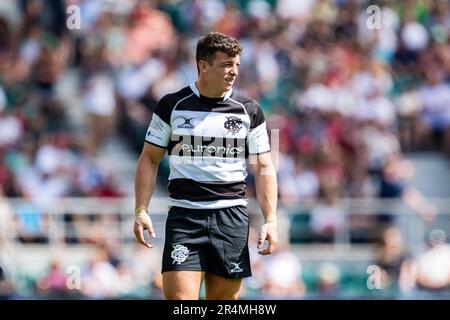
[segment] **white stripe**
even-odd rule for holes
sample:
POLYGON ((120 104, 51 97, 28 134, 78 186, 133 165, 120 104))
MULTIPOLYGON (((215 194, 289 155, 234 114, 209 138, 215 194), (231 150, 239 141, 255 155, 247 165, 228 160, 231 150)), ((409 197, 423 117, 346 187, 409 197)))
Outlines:
POLYGON ((223 101, 224 99, 224 101, 228 99, 229 99, 232 94, 233 90, 233 88, 230 89, 230 90, 225 93, 223 101))
POLYGON ((145 141, 164 147, 167 147, 171 136, 171 127, 167 124, 155 113, 154 113, 150 124, 147 131, 145 141))
POLYGON ((270 147, 269 140, 266 127, 266 122, 264 122, 255 128, 250 130, 248 134, 248 148, 249 154, 253 154, 262 153, 266 152, 270 150, 270 147))
POLYGON ((222 182, 245 181, 247 175, 245 159, 224 158, 214 157, 193 157, 195 158, 170 155, 169 157, 170 165, 170 171, 169 180, 181 178, 189 179, 201 182, 211 182, 213 181, 222 182))
POLYGON ((170 198, 169 205, 169 209, 171 206, 175 206, 193 209, 216 209, 227 208, 240 205, 247 206, 249 200, 245 199, 226 199, 211 201, 207 201, 195 202, 183 199, 183 200, 170 198))
POLYGON ((192 82, 191 82, 189 86, 190 86, 190 89, 194 92, 197 97, 200 97, 200 95, 199 91, 196 86, 195 83, 195 81, 194 81, 192 82))

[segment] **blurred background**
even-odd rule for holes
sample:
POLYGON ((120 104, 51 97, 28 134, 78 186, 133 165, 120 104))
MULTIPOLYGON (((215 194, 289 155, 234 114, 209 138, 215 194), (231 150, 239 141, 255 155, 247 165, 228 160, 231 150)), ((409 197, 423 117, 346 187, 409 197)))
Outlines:
MULTIPOLYGON (((161 256, 167 207, 166 188, 168 173, 167 158, 160 166, 157 189, 150 205, 157 234, 153 251, 136 244, 132 233, 134 201, 133 184, 135 167, 156 102, 166 93, 175 91, 196 79, 195 46, 199 36, 214 29, 238 38, 244 46, 237 88, 261 103, 271 135, 279 182, 279 201, 280 246, 275 254, 263 258, 257 255, 255 233, 263 222, 256 202, 250 202, 251 222, 250 244, 254 277, 245 280, 241 295, 242 299, 450 299, 450 251, 446 237, 450 228, 450 0, 367 1, 363 0, 142 0, 1 0, 0 5, 0 299, 66 299, 161 299, 161 256)), ((252 176, 248 176, 248 197, 255 198, 252 176)))

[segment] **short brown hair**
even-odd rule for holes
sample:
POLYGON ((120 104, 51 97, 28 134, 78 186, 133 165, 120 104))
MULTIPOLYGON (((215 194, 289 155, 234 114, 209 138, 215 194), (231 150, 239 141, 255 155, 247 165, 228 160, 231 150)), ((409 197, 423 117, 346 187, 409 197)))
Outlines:
POLYGON ((215 52, 221 51, 227 54, 228 56, 233 57, 240 55, 243 49, 238 40, 224 34, 217 32, 211 32, 200 38, 197 44, 196 51, 196 57, 197 65, 200 60, 204 60, 210 63, 215 52))

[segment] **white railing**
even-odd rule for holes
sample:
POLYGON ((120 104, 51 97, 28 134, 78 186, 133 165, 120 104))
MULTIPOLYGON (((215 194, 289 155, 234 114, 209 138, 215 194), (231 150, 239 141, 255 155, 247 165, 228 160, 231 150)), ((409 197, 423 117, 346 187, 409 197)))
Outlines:
MULTIPOLYGON (((16 238, 26 231, 20 221, 33 224, 40 224, 39 219, 45 220, 45 227, 42 231, 50 244, 64 242, 69 238, 90 236, 103 237, 116 236, 121 241, 133 240, 132 228, 133 218, 134 198, 73 198, 41 199, 34 201, 18 198, 0 198, 0 222, 8 221, 4 210, 9 207, 12 214, 9 218, 12 227, 0 226, 0 230, 10 238, 16 238), (68 216, 73 216, 89 218, 79 222, 80 228, 75 231, 69 227, 68 216), (91 227, 93 223, 102 225, 94 231, 91 227), (102 216, 105 221, 97 222, 102 216)), ((348 249, 351 244, 351 229, 349 216, 356 215, 371 215, 388 212, 396 217, 397 224, 404 232, 408 245, 413 252, 422 250, 425 244, 427 229, 440 227, 449 232, 450 222, 450 199, 427 199, 436 206, 440 222, 446 222, 441 226, 427 223, 416 213, 405 205, 401 200, 381 199, 341 199, 339 204, 345 221, 344 226, 335 232, 333 244, 336 250, 348 249)), ((167 214, 169 203, 168 198, 153 198, 149 206, 160 243, 163 239, 165 218, 167 214)), ((279 203, 279 217, 289 221, 296 215, 307 214, 316 203, 279 203)), ((261 216, 257 201, 250 199, 248 209, 255 227, 261 223, 261 216)))
MULTIPOLYGON (((110 213, 131 214, 134 210, 134 198, 129 197, 117 198, 89 198, 65 197, 64 198, 50 199, 41 198, 37 200, 33 200, 21 198, 0 198, 0 205, 6 204, 16 208, 21 204, 26 203, 30 203, 40 208, 40 210, 56 214, 65 213, 90 214, 99 213, 100 210, 106 213, 110 213)), ((409 213, 413 211, 407 207, 402 200, 396 199, 388 199, 372 198, 368 199, 350 198, 342 198, 339 202, 340 205, 351 213, 366 214, 373 214, 373 212, 380 212, 390 210, 395 207, 397 211, 392 214, 409 213)), ((169 203, 169 199, 165 197, 158 197, 151 200, 149 207, 155 214, 166 214, 169 203)), ((450 214, 450 198, 429 198, 428 201, 434 204, 438 210, 440 214, 450 214)), ((287 203, 279 202, 278 208, 289 211, 307 209, 314 205, 317 202, 309 202, 287 203)), ((258 205, 255 199, 250 199, 248 207, 250 212, 253 210, 258 210, 258 205)))
MULTIPOLYGON (((64 266, 89 266, 88 262, 95 256, 96 247, 91 245, 97 240, 110 241, 121 245, 119 255, 123 261, 129 261, 137 248, 132 231, 134 198, 109 199, 85 198, 40 199, 35 202, 25 199, 2 198, 0 202, 0 263, 8 262, 7 269, 17 288, 21 295, 27 296, 28 288, 23 279, 31 277, 38 278, 56 256, 64 266), (46 224, 39 234, 47 240, 41 244, 31 241, 22 241, 27 231, 21 223, 36 223, 32 214, 39 216, 46 224), (5 246, 2 236, 9 238, 9 245, 5 246), (77 244, 73 245, 69 239, 77 238, 77 244), (69 218, 77 217, 81 220, 70 221, 69 218), (2 255, 10 260, 1 260, 2 255), (78 228, 73 229, 74 224, 78 224, 78 228)), ((323 262, 334 262, 343 269, 352 270, 365 276, 367 266, 372 265, 376 257, 373 243, 361 245, 351 241, 352 226, 349 218, 353 215, 369 216, 388 212, 396 217, 395 223, 402 229, 409 252, 416 257, 425 250, 427 235, 432 229, 441 229, 448 234, 450 233, 450 199, 427 199, 436 206, 438 214, 433 222, 427 222, 405 205, 401 200, 362 199, 342 199, 339 203, 345 221, 344 226, 337 231, 331 243, 321 244, 311 243, 291 244, 291 251, 295 253, 305 267, 315 271, 316 266, 323 262)), ((155 252, 161 252, 164 239, 164 225, 169 203, 167 198, 154 198, 149 205, 157 235, 152 242, 158 250, 155 252)), ((308 215, 316 203, 279 203, 280 222, 291 222, 302 215, 308 215)), ((252 226, 258 228, 262 221, 259 206, 253 198, 248 205, 252 226)), ((280 236, 293 228, 287 229, 285 223, 280 223, 280 236)), ((256 247, 255 238, 251 246, 256 247)))

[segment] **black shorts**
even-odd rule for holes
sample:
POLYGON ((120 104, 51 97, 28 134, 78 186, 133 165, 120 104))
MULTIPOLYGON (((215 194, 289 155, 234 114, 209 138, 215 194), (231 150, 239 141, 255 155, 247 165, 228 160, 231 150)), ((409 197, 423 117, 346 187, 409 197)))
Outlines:
POLYGON ((213 209, 190 209, 171 206, 166 223, 166 230, 162 266, 162 272, 169 271, 203 271, 223 277, 232 279, 250 277, 251 271, 248 244, 249 218, 246 207, 242 206, 236 206, 231 208, 213 209))

